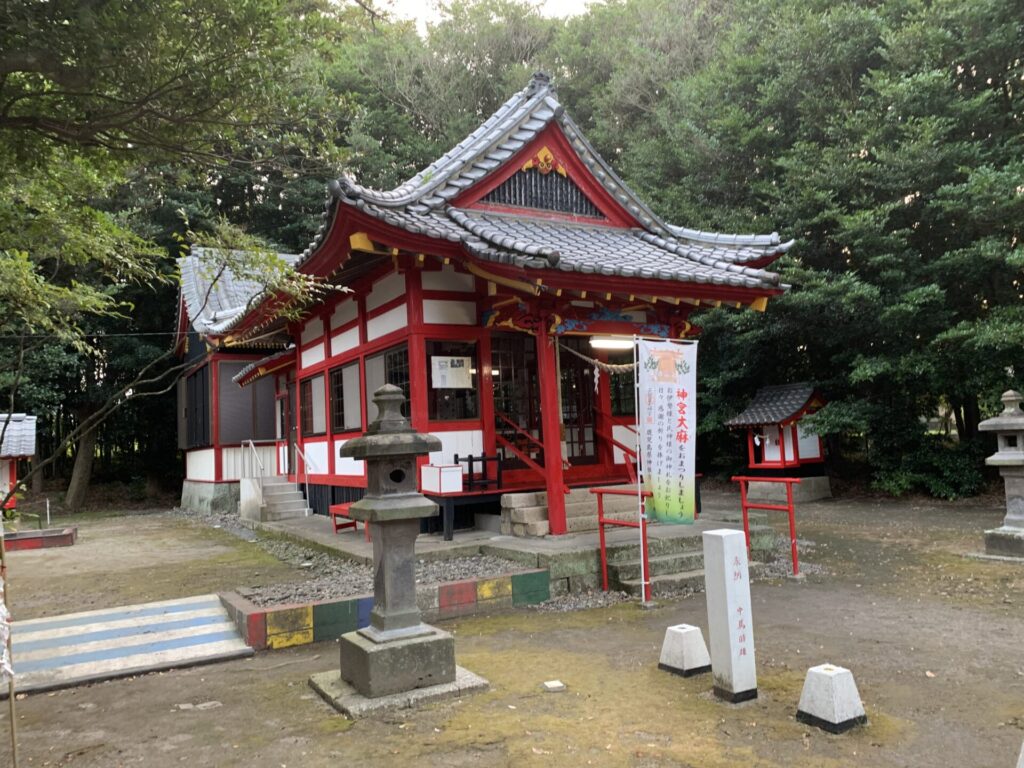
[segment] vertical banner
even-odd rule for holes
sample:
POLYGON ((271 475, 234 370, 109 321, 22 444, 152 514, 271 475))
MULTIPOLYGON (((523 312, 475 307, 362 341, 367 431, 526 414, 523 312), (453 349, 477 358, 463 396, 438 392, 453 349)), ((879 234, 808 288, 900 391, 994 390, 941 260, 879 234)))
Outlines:
POLYGON ((654 494, 646 505, 650 519, 668 523, 693 523, 695 508, 696 374, 697 344, 637 339, 638 420, 640 432, 641 458, 645 489, 654 494))

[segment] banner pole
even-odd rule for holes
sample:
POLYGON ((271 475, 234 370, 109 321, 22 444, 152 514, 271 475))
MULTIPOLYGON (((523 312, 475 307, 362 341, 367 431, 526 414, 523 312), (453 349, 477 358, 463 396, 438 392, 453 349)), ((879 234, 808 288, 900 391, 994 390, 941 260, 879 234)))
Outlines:
POLYGON ((644 555, 646 548, 646 528, 645 524, 646 514, 642 492, 644 472, 643 434, 641 430, 639 385, 639 343, 640 337, 634 335, 633 339, 634 363, 634 402, 635 422, 637 437, 637 468, 636 477, 637 481, 638 527, 640 534, 640 548, 641 600, 642 604, 650 603, 651 593, 646 559, 644 555))

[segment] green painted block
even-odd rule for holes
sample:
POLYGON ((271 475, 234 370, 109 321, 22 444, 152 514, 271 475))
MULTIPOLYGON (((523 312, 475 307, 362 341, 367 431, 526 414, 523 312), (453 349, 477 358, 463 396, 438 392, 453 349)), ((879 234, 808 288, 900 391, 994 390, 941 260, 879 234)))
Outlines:
POLYGON ((524 605, 535 604, 550 599, 550 579, 547 571, 536 571, 528 573, 512 574, 513 605, 524 605))
POLYGON ((325 640, 332 640, 347 632, 354 631, 357 627, 357 611, 358 601, 354 599, 336 602, 313 605, 314 642, 319 642, 325 640))

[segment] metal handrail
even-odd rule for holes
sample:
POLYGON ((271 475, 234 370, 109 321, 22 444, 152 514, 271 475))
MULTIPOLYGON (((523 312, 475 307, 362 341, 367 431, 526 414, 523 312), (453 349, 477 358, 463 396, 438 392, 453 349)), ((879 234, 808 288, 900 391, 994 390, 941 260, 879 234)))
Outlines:
POLYGON ((309 510, 310 501, 308 475, 308 467, 310 463, 297 441, 295 442, 294 447, 297 453, 302 460, 302 467, 305 490, 305 496, 307 504, 307 510, 309 510))
POLYGON ((258 505, 262 508, 264 504, 264 500, 262 484, 262 479, 265 475, 266 471, 262 461, 257 451, 253 440, 249 439, 243 443, 243 447, 247 445, 249 450, 243 454, 244 458, 243 462, 242 471, 243 478, 248 479, 257 479, 260 481, 255 484, 256 493, 258 496, 258 505), (253 464, 253 458, 259 467, 259 475, 255 475, 255 467, 253 464))

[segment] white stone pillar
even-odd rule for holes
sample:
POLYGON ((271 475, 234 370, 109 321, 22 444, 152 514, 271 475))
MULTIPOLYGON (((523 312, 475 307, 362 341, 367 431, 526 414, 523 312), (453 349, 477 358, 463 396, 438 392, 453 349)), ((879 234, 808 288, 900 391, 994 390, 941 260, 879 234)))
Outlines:
POLYGON ((704 563, 711 662, 715 695, 727 701, 735 703, 757 698, 757 690, 748 562, 744 532, 723 529, 703 532, 704 563))

